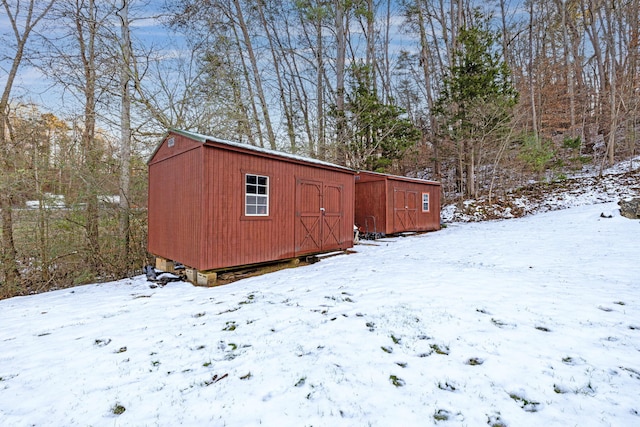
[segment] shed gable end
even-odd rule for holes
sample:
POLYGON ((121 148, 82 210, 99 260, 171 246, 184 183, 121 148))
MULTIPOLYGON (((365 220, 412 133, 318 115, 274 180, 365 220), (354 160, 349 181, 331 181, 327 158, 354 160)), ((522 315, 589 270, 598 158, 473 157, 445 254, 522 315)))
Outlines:
POLYGON ((148 163, 153 164, 167 159, 184 153, 193 149, 202 148, 202 143, 178 134, 171 133, 165 137, 165 138, 152 155, 148 163))

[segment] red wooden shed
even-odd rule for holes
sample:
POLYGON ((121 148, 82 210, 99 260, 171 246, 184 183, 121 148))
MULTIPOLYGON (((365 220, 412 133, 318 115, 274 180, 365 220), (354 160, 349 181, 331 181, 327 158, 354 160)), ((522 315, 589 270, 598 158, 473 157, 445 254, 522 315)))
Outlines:
POLYGON ((440 229, 440 183, 431 181, 370 172, 359 172, 356 177, 355 200, 355 223, 365 232, 391 234, 404 232, 431 231, 440 229))
POLYGON ((354 193, 354 170, 321 161, 222 140, 208 136, 181 130, 171 130, 156 149, 148 163, 149 172, 148 223, 148 251, 156 256, 181 263, 190 268, 205 271, 288 259, 306 255, 350 248, 353 244, 354 193))

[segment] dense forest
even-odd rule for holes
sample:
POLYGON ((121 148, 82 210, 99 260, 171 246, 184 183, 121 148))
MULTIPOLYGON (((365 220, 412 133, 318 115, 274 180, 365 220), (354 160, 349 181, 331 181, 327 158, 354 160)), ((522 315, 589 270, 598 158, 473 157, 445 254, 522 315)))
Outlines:
POLYGON ((560 181, 589 165, 594 171, 638 154, 640 123, 640 0, 166 0, 163 5, 144 0, 0 0, 0 207, 1 211, 0 298, 130 275, 146 263, 146 160, 168 128, 179 128, 240 142, 326 160, 360 170, 372 170, 442 181, 444 203, 507 192, 533 181, 560 181))

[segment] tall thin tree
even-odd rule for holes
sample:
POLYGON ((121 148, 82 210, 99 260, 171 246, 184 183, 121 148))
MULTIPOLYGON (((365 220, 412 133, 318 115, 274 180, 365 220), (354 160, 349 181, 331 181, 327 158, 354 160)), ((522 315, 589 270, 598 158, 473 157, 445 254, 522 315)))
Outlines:
POLYGON ((120 154, 119 205, 119 231, 121 242, 121 248, 120 252, 121 264, 126 270, 130 269, 128 263, 129 255, 130 229, 130 188, 131 148, 131 96, 130 92, 131 70, 131 47, 129 17, 129 0, 121 0, 121 7, 117 13, 120 18, 121 26, 120 53, 121 51, 120 80, 121 112, 120 117, 120 154))

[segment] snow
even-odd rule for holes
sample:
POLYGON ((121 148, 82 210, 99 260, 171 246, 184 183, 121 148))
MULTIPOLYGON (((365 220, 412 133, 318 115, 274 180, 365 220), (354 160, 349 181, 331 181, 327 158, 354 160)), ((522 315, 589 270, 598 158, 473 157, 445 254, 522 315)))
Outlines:
POLYGON ((356 253, 331 257, 312 265, 279 271, 214 288, 200 288, 180 281, 152 289, 144 276, 0 301, 0 426, 255 426, 483 426, 640 426, 640 265, 637 252, 640 239, 640 222, 621 217, 614 202, 576 207, 507 220, 452 224, 438 232, 395 238, 355 246, 356 253), (613 213, 613 218, 601 218, 601 212, 613 213))
POLYGON ((599 168, 592 165, 585 166, 583 172, 575 175, 571 178, 550 183, 532 181, 530 186, 512 191, 509 196, 494 196, 492 200, 485 196, 477 200, 473 199, 456 204, 447 204, 441 208, 441 219, 444 223, 457 222, 483 221, 489 219, 506 219, 577 206, 606 203, 640 195, 640 156, 620 162, 613 166, 602 171, 602 177, 598 176, 599 168))
MULTIPOLYGON (((606 176, 609 175, 615 175, 633 171, 640 169, 640 156, 636 156, 616 163, 613 166, 602 169, 602 175, 606 176)), ((582 171, 574 175, 574 177, 590 177, 597 176, 601 165, 595 164, 589 164, 584 166, 582 171)))

